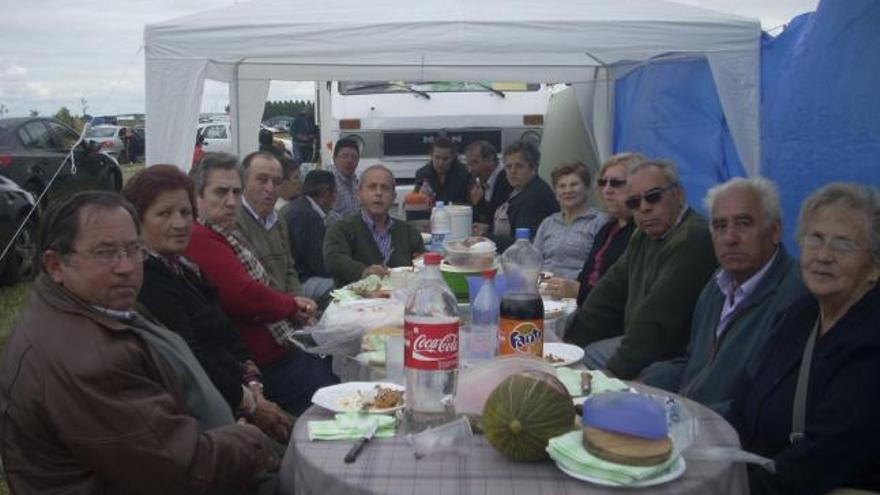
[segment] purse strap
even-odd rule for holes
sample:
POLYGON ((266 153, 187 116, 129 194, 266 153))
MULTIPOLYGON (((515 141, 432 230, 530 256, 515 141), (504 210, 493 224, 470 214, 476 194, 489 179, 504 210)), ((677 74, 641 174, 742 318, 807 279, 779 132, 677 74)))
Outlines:
POLYGON ((806 407, 806 399, 811 365, 821 319, 821 315, 817 320, 806 342, 801 360, 795 392, 792 416, 792 429, 789 440, 792 444, 804 438, 806 407))

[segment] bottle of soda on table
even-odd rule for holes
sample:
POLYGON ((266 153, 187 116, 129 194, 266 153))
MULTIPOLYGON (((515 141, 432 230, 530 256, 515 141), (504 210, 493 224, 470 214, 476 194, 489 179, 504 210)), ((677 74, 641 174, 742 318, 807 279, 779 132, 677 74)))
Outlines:
POLYGON ((530 232, 528 228, 517 228, 515 243, 503 253, 501 260, 506 279, 507 290, 501 300, 498 336, 498 351, 499 355, 512 354, 531 354, 541 358, 543 354, 544 328, 544 307, 538 288, 538 282, 542 261, 541 253, 529 242, 530 232))
POLYGON ((443 201, 437 201, 431 213, 430 221, 432 240, 430 250, 436 252, 443 252, 443 243, 446 239, 451 231, 451 217, 449 211, 446 209, 443 201))
POLYGON ((459 354, 459 330, 460 322, 456 299, 438 271, 441 259, 440 253, 426 253, 424 257, 425 267, 416 280, 415 288, 407 300, 404 321, 404 363, 406 386, 406 413, 405 426, 408 431, 420 431, 428 427, 447 422, 450 418, 446 405, 454 394, 456 389, 459 354))

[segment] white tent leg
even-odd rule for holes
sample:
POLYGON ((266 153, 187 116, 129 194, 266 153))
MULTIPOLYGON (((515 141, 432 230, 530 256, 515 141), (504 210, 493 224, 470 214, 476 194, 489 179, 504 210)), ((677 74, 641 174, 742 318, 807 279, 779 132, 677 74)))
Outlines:
POLYGON ((232 152, 241 158, 258 149, 258 133, 263 114, 270 83, 269 79, 239 79, 236 70, 236 77, 230 82, 230 117, 233 124, 232 135, 232 152))
POLYGON ((146 103, 146 132, 149 137, 146 141, 146 165, 165 163, 175 165, 185 172, 191 168, 195 136, 204 86, 206 62, 196 63, 190 60, 160 60, 152 59, 148 56, 146 60, 145 75, 146 103))

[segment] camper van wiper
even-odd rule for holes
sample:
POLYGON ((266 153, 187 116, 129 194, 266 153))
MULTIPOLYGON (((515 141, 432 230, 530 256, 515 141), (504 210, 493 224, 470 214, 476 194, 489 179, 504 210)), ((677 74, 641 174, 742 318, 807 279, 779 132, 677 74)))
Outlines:
POLYGON ((412 93, 423 97, 426 99, 430 99, 431 97, 429 93, 412 88, 409 84, 387 81, 383 82, 362 85, 346 88, 348 92, 372 89, 387 88, 399 88, 412 93))
POLYGON ((473 83, 493 93, 502 98, 506 98, 506 94, 503 92, 486 84, 479 82, 477 82, 473 83))

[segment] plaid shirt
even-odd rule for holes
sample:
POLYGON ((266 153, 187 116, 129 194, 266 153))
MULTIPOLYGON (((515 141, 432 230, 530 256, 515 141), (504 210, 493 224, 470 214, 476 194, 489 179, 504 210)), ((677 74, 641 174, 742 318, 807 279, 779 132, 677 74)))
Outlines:
POLYGON ((358 180, 356 176, 346 177, 334 166, 333 171, 336 183, 337 197, 334 205, 332 211, 342 217, 357 213, 360 207, 360 203, 356 193, 358 184, 358 180))
POLYGON ((393 251, 392 242, 391 230, 394 224, 394 220, 390 215, 386 217, 387 223, 384 229, 376 224, 370 216, 362 209, 361 214, 362 218, 370 231, 379 250, 383 257, 383 263, 387 264, 393 251))

